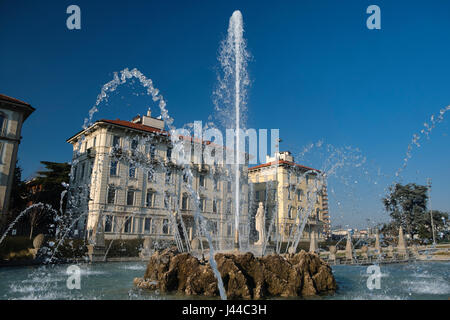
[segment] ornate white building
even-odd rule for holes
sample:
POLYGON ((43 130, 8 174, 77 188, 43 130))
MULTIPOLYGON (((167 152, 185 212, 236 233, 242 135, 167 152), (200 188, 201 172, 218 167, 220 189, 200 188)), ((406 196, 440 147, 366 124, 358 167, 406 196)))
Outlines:
MULTIPOLYGON (((234 218, 234 184, 229 177, 229 169, 224 165, 209 166, 194 158, 196 153, 191 153, 192 182, 182 166, 176 165, 172 159, 173 146, 168 133, 164 129, 164 120, 152 117, 150 111, 144 116, 137 116, 132 121, 116 120, 99 120, 66 141, 73 145, 72 178, 70 185, 70 203, 73 213, 80 220, 78 232, 83 234, 87 230, 87 239, 93 239, 100 227, 106 239, 122 238, 127 239, 150 236, 155 240, 172 241, 188 243, 199 234, 194 221, 196 216, 195 208, 200 208, 202 216, 207 220, 206 227, 210 232, 215 247, 223 248, 232 246, 235 240, 234 218), (192 197, 196 194, 200 195, 197 200, 192 197)), ((241 228, 246 232, 248 204, 247 196, 243 196, 241 203, 241 228)), ((195 141, 190 137, 183 137, 183 143, 192 148, 210 143, 203 141, 195 141)), ((248 195, 247 166, 243 165, 244 182, 241 187, 242 195, 248 195)))

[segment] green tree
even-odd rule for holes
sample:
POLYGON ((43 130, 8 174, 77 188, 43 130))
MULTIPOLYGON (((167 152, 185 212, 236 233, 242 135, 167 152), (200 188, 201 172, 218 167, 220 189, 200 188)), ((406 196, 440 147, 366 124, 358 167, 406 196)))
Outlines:
POLYGON ((14 216, 18 213, 22 211, 26 207, 27 199, 26 201, 27 196, 26 187, 25 183, 22 180, 22 168, 18 164, 18 160, 16 162, 11 189, 10 202, 9 208, 10 214, 14 216))
MULTIPOLYGON (((51 205, 57 212, 60 208, 61 204, 61 195, 65 188, 62 183, 69 183, 70 164, 66 163, 60 163, 44 161, 41 161, 46 170, 40 171, 37 172, 37 177, 27 183, 29 204, 41 203, 51 205)), ((39 227, 39 232, 50 233, 57 220, 56 213, 46 208, 38 207, 30 211, 28 218, 30 229, 30 238, 32 238, 34 230, 39 227)), ((63 212, 64 212, 66 200, 62 205, 63 212)))
MULTIPOLYGON (((3 233, 8 226, 26 206, 26 188, 24 183, 22 180, 22 170, 17 161, 15 167, 11 189, 9 208, 7 215, 3 218, 1 222, 0 231, 3 233)), ((23 226, 19 224, 15 229, 19 229, 19 233, 23 233, 23 226)))
POLYGON ((390 192, 388 196, 382 199, 384 205, 386 210, 390 215, 393 220, 393 227, 398 228, 401 226, 411 237, 418 232, 421 227, 420 224, 423 223, 426 211, 428 198, 427 193, 428 187, 411 183, 406 185, 397 184, 390 188, 390 192))
POLYGON ((39 191, 35 193, 34 202, 42 202, 50 205, 58 211, 60 207, 60 200, 61 194, 65 189, 62 183, 69 183, 70 165, 67 163, 60 163, 44 161, 40 162, 45 166, 46 170, 37 172, 38 176, 32 181, 31 185, 39 186, 39 191))
MULTIPOLYGON (((436 239, 439 240, 439 234, 444 234, 447 232, 448 224, 448 213, 437 210, 433 210, 433 222, 435 230, 436 239)), ((433 236, 432 237, 432 232, 431 217, 429 209, 421 218, 418 224, 419 225, 418 230, 418 235, 423 239, 427 239, 432 240, 433 236)))

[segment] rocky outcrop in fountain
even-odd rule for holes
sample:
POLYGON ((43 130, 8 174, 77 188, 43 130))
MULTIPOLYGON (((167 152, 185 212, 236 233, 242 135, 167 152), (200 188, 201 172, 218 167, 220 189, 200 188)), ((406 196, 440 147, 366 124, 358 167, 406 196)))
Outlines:
MULTIPOLYGON (((336 283, 330 267, 317 255, 301 251, 297 254, 283 255, 270 255, 262 257, 255 257, 252 253, 238 254, 227 254, 219 253, 215 255, 218 269, 221 275, 228 299, 260 299, 278 296, 286 297, 303 296, 310 296, 328 293, 333 293, 336 289, 336 283)), ((163 293, 171 292, 188 295, 203 296, 218 296, 219 292, 216 280, 210 265, 207 261, 202 261, 188 253, 179 253, 174 247, 153 254, 148 264, 147 269, 143 278, 135 278, 134 283, 138 288, 154 290, 158 290, 163 293)))

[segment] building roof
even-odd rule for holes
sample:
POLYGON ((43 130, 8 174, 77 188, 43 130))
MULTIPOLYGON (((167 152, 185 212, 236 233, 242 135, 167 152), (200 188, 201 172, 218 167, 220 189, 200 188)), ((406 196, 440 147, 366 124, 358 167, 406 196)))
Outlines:
MULTIPOLYGON (((156 128, 138 123, 134 123, 129 121, 117 119, 115 120, 102 119, 97 121, 93 125, 100 123, 104 123, 116 125, 121 127, 133 129, 145 132, 152 133, 156 133, 165 135, 170 136, 170 132, 156 128)), ((210 141, 195 139, 189 136, 180 136, 182 139, 199 143, 202 142, 206 144, 215 144, 210 141)), ((67 138, 67 142, 68 142, 81 133, 87 129, 84 129, 68 139, 67 138)))
MULTIPOLYGON (((151 133, 155 133, 170 136, 170 132, 149 126, 124 120, 117 119, 115 120, 102 119, 96 121, 91 127, 98 123, 105 123, 136 130, 151 133)), ((203 143, 207 145, 212 145, 226 150, 227 148, 224 146, 216 144, 208 140, 203 140, 189 136, 179 135, 184 140, 191 141, 195 143, 203 143)), ((87 129, 83 129, 65 141, 69 142, 87 129)), ((244 154, 248 154, 245 151, 244 154)))
MULTIPOLYGON (((167 131, 137 123, 135 123, 128 121, 116 119, 116 120, 101 119, 96 121, 95 122, 95 123, 90 126, 91 127, 95 126, 97 124, 103 123, 115 125, 121 127, 128 128, 140 131, 151 133, 167 134, 167 131)), ((83 132, 89 129, 90 128, 86 128, 78 132, 74 135, 67 139, 66 141, 69 142, 74 138, 81 134, 83 132)))
POLYGON ((1 94, 0 93, 0 98, 1 100, 5 100, 11 102, 24 105, 29 106, 31 105, 27 103, 18 99, 14 98, 1 94))
POLYGON ((18 99, 7 96, 3 94, 0 94, 0 102, 1 102, 18 107, 24 112, 24 121, 33 111, 34 113, 35 109, 29 104, 25 102, 18 99))
POLYGON ((318 172, 320 172, 320 170, 305 166, 293 162, 282 160, 278 160, 280 161, 274 161, 258 165, 253 167, 249 167, 249 171, 255 170, 260 168, 267 167, 277 164, 277 162, 281 165, 285 165, 298 167, 306 170, 310 170, 318 172))
POLYGON ((103 122, 113 124, 124 127, 126 127, 142 131, 156 133, 167 134, 167 131, 156 128, 149 126, 137 123, 129 122, 131 121, 119 120, 120 119, 112 120, 102 119, 97 122, 103 122))

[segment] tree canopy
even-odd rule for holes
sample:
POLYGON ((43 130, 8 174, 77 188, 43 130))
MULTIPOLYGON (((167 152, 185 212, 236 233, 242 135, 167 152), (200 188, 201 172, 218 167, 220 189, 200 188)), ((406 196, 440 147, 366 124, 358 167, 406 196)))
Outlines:
MULTIPOLYGON (((428 187, 411 183, 406 185, 398 184, 391 187, 387 196, 382 199, 385 209, 390 215, 392 219, 391 223, 385 224, 381 230, 387 234, 396 235, 401 225, 404 231, 412 237, 417 234, 421 239, 432 239, 432 232, 430 211, 427 209, 428 199, 428 187)), ((448 220, 448 213, 433 210, 433 219, 436 234, 439 232, 446 232, 446 224, 448 220)))

